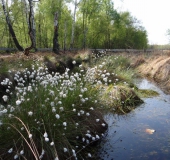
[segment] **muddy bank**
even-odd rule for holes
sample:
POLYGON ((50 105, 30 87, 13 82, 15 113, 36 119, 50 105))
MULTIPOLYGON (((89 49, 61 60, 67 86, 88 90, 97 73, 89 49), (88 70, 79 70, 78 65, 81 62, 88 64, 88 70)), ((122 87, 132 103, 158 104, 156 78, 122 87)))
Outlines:
POLYGON ((162 90, 166 93, 170 94, 170 56, 166 55, 151 55, 147 56, 147 57, 143 55, 144 56, 138 56, 138 58, 133 58, 133 63, 132 65, 136 68, 139 73, 148 78, 152 80, 157 83, 162 90))

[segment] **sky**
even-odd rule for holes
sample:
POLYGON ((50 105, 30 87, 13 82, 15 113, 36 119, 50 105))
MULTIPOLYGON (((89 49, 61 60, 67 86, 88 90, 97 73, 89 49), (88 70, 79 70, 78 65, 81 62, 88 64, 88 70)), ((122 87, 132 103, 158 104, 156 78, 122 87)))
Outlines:
POLYGON ((113 0, 114 4, 114 8, 118 10, 119 11, 129 11, 131 14, 133 16, 140 20, 142 25, 146 30, 147 31, 149 44, 157 44, 161 45, 170 43, 169 42, 169 39, 166 33, 169 28, 170 30, 170 0, 113 0))

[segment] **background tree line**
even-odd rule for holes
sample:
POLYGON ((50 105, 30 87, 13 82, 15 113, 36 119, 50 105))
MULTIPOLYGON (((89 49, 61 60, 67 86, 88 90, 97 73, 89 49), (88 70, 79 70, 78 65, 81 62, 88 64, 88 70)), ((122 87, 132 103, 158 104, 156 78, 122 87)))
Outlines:
MULTIPOLYGON (((114 9, 114 3, 110 0, 46 0, 42 0, 38 2, 32 1, 34 10, 35 29, 36 37, 36 48, 52 48, 53 43, 54 29, 54 16, 57 11, 58 13, 58 31, 59 35, 58 37, 60 49, 80 48, 104 48, 111 49, 117 48, 126 49, 128 48, 143 49, 147 47, 147 32, 137 19, 131 16, 129 12, 123 12, 119 13, 118 11, 114 9), (69 7, 71 3, 73 7, 69 7)), ((14 31, 18 41, 23 48, 25 48, 30 45, 30 39, 28 33, 29 29, 28 24, 28 20, 29 4, 30 0, 7 0, 4 1, 7 13, 11 22, 14 31)), ((2 3, 1 2, 0 11, 0 47, 16 48, 14 43, 7 24, 5 15, 3 9, 2 3)))

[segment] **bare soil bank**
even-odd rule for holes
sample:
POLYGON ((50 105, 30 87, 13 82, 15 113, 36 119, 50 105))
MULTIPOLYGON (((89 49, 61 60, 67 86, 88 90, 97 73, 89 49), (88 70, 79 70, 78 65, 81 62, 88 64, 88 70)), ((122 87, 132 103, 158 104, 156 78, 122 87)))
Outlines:
POLYGON ((132 58, 131 56, 133 64, 131 65, 134 66, 136 68, 139 73, 148 78, 152 80, 158 84, 164 91, 166 93, 170 94, 170 54, 165 54, 159 53, 161 54, 156 53, 158 54, 152 54, 148 55, 142 54, 140 56, 136 56, 136 58, 133 54, 132 58))

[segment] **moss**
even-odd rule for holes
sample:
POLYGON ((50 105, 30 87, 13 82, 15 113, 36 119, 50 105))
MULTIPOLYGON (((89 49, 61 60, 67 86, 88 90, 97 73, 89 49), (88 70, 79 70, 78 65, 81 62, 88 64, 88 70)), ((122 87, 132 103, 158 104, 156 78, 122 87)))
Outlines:
POLYGON ((142 89, 138 89, 138 91, 137 91, 140 97, 145 98, 147 98, 157 96, 159 95, 159 93, 153 90, 142 89))

